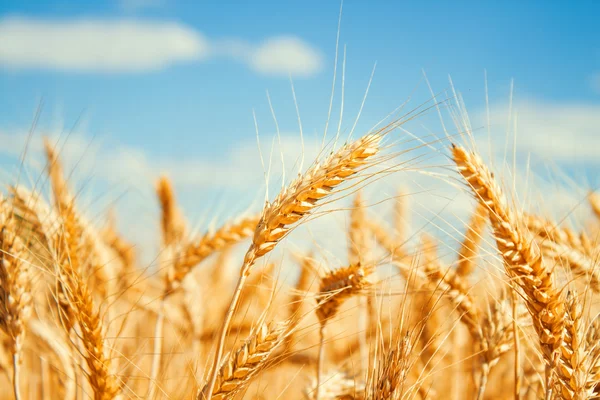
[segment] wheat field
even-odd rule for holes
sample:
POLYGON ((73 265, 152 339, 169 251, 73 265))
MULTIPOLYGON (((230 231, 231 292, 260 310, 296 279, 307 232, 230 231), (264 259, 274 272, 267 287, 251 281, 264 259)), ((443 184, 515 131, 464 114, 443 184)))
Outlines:
MULTIPOLYGON (((596 316, 600 277, 599 267, 600 197, 591 192, 581 206, 589 208, 591 217, 577 228, 518 203, 519 194, 493 166, 483 160, 467 125, 458 117, 458 134, 420 143, 408 141, 398 150, 403 124, 418 113, 419 109, 350 141, 332 141, 310 165, 290 181, 257 212, 230 216, 228 222, 199 234, 191 233, 168 177, 156 177, 156 201, 161 210, 158 267, 146 266, 135 245, 117 231, 113 215, 99 218, 86 215, 52 140, 45 140, 46 169, 33 186, 11 181, 0 202, 0 378, 2 399, 123 399, 127 398, 262 399, 584 399, 600 397, 600 320, 596 316), (394 216, 389 222, 374 212, 364 195, 366 188, 404 170, 420 168, 416 160, 431 150, 445 156, 442 179, 452 183, 455 191, 470 194, 471 219, 451 227, 460 240, 448 255, 443 228, 434 236, 406 224, 410 195, 387 196, 394 216), (345 234, 333 239, 347 248, 345 259, 333 265, 316 242, 310 252, 294 251, 285 259, 275 255, 296 228, 310 225, 330 213, 344 214, 349 222, 345 234), (283 271, 291 271, 292 279, 282 279, 283 271)), ((388 192, 400 190, 389 183, 388 192)))

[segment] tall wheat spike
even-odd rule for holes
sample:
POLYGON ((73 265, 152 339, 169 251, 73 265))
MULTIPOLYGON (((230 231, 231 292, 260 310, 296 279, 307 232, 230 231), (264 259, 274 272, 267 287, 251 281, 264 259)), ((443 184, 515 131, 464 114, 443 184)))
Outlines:
MULTIPOLYGON (((83 347, 83 356, 89 371, 85 375, 94 393, 95 400, 107 400, 115 398, 120 391, 108 357, 102 322, 99 310, 95 306, 92 292, 83 276, 83 266, 94 266, 96 249, 90 233, 86 231, 75 208, 74 198, 70 193, 62 173, 62 168, 55 151, 49 141, 45 139, 45 148, 48 161, 48 170, 57 209, 61 218, 61 226, 55 237, 54 243, 56 243, 54 258, 56 266, 57 286, 57 294, 63 326, 68 335, 76 325, 79 329, 77 334, 83 347)), ((103 268, 89 268, 97 273, 103 268)))
POLYGON ((558 369, 558 377, 562 384, 560 386, 562 396, 566 399, 571 400, 579 400, 588 399, 591 394, 587 390, 587 378, 583 363, 586 357, 584 345, 585 335, 581 304, 576 292, 569 292, 566 301, 566 331, 561 349, 561 362, 558 369))
POLYGON ((13 360, 13 391, 16 400, 20 400, 20 370, 21 356, 27 323, 32 311, 31 278, 28 264, 23 258, 25 254, 25 249, 20 239, 16 234, 16 228, 13 214, 9 203, 4 199, 0 197, 0 329, 9 337, 9 350, 13 360))
POLYGON ((489 217, 499 251, 504 260, 505 273, 522 289, 525 302, 533 320, 534 327, 537 332, 542 353, 547 364, 546 390, 551 393, 552 378, 558 363, 565 332, 565 305, 561 294, 554 286, 552 272, 546 268, 539 250, 535 243, 529 239, 520 217, 509 206, 505 196, 492 175, 479 156, 456 145, 452 145, 452 155, 460 173, 473 191, 474 197, 488 208, 489 217))
POLYGON ((482 240, 482 236, 487 216, 487 207, 479 203, 477 206, 469 224, 462 243, 458 256, 458 263, 456 269, 456 273, 460 276, 467 276, 475 269, 476 265, 475 258, 477 255, 477 250, 482 240))
POLYGON ((257 259, 268 253, 307 215, 326 197, 334 193, 338 186, 361 170, 369 165, 369 159, 376 155, 380 149, 379 145, 383 137, 393 124, 373 134, 370 134, 342 147, 322 162, 314 164, 307 172, 299 176, 287 187, 282 190, 272 203, 267 202, 263 210, 254 234, 252 242, 245 256, 240 272, 240 276, 221 330, 213 363, 213 371, 208 384, 209 400, 216 380, 217 368, 222 357, 224 342, 233 313, 238 303, 239 297, 245 281, 257 259))

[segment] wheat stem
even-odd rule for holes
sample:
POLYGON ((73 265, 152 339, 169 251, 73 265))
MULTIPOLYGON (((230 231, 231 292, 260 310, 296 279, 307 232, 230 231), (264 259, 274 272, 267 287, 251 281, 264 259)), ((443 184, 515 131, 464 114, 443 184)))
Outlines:
POLYGON ((478 390, 476 399, 478 400, 482 400, 484 399, 484 395, 488 380, 490 369, 491 371, 490 365, 486 363, 484 363, 481 369, 481 373, 478 385, 478 390))
POLYGON ((240 275, 230 304, 225 315, 223 323, 219 333, 216 352, 214 357, 211 376, 207 385, 207 400, 211 399, 218 372, 217 369, 220 364, 224 349, 224 344, 232 318, 236 308, 250 268, 249 266, 242 268, 242 272, 240 275))
POLYGON ((15 400, 21 400, 20 389, 20 352, 14 352, 12 357, 13 365, 13 389, 15 400))
POLYGON ((154 333, 153 356, 150 379, 150 387, 148 392, 147 399, 154 399, 158 385, 157 381, 159 372, 160 371, 162 350, 164 319, 166 310, 165 309, 165 300, 161 298, 161 304, 155 325, 154 333))
POLYGON ((514 369, 514 396, 515 400, 521 400, 521 387, 520 360, 520 346, 519 333, 517 321, 517 297, 514 290, 510 290, 511 299, 512 303, 512 314, 513 336, 514 358, 515 356, 514 369))
POLYGON ((316 377, 315 400, 319 400, 321 383, 321 378, 323 370, 324 356, 324 348, 325 326, 325 322, 321 324, 319 331, 319 344, 317 364, 316 377))

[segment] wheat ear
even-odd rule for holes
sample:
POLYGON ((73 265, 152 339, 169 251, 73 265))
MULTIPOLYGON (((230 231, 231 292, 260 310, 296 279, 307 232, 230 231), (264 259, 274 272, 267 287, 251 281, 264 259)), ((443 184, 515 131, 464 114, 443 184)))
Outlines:
MULTIPOLYGON (((386 354, 382 354, 383 359, 377 367, 375 373, 374 379, 371 383, 366 399, 371 400, 391 400, 407 398, 413 398, 407 391, 406 382, 409 375, 410 371, 414 364, 414 359, 412 354, 414 347, 414 338, 410 331, 406 331, 404 335, 399 332, 393 337, 390 347, 386 354)), ((416 387, 410 388, 419 391, 421 385, 416 383, 416 387)))
POLYGON ((581 400, 588 399, 590 393, 586 393, 587 379, 587 375, 584 369, 584 364, 586 360, 584 341, 585 340, 584 323, 582 316, 582 308, 576 292, 571 291, 567 294, 565 319, 566 323, 566 333, 564 336, 561 352, 560 364, 557 370, 559 379, 562 383, 559 388, 564 399, 569 400, 581 400))
POLYGON ((176 203, 175 197, 171 182, 167 177, 163 176, 156 182, 156 191, 159 201, 161 209, 161 229, 163 237, 163 244, 167 246, 181 242, 184 238, 186 233, 186 224, 176 203))
POLYGON ((16 400, 20 400, 20 359, 27 322, 30 316, 32 307, 31 284, 31 279, 27 262, 21 259, 24 255, 24 247, 19 237, 16 235, 12 211, 8 208, 8 204, 5 200, 0 198, 0 327, 9 338, 9 348, 13 361, 13 391, 16 400))
POLYGON ((275 349, 283 340, 290 327, 288 322, 266 324, 261 322, 257 328, 254 328, 250 336, 236 351, 225 358, 220 366, 216 371, 217 381, 212 391, 207 383, 200 391, 198 391, 196 398, 199 400, 210 398, 221 400, 234 398, 236 394, 244 390, 252 378, 265 368, 274 353, 275 349))
POLYGON ((251 216, 227 223, 214 232, 208 232, 196 241, 186 245, 170 267, 167 273, 167 292, 169 293, 177 287, 194 266, 198 264, 211 255, 243 240, 253 235, 259 220, 259 216, 251 216))
POLYGON ((325 325, 327 321, 336 315, 341 305, 351 297, 359 293, 370 284, 365 278, 374 270, 371 266, 364 266, 359 263, 346 267, 338 268, 326 274, 321 278, 320 283, 319 292, 317 297, 318 303, 316 310, 316 314, 321 325, 325 325))
POLYGON ((466 276, 472 273, 476 266, 475 259, 480 244, 482 240, 482 236, 486 221, 487 215, 487 207, 478 202, 478 204, 475 211, 472 216, 465 236, 458 254, 458 263, 456 269, 457 276, 466 276))
POLYGON ((303 175, 298 176, 289 186, 283 189, 272 203, 267 203, 256 228, 251 245, 245 255, 237 285, 222 326, 213 363, 213 371, 208 384, 209 399, 216 380, 217 369, 222 356, 225 337, 245 281, 257 259, 269 253, 302 219, 313 211, 324 198, 334 193, 338 186, 361 170, 369 165, 369 159, 378 153, 380 149, 379 145, 388 127, 375 134, 365 136, 352 143, 346 145, 331 155, 321 164, 315 164, 303 175))
POLYGON ((590 192, 588 196, 588 200, 594 214, 599 220, 600 218, 600 194, 594 192, 590 192))
POLYGON ((512 348, 515 320, 521 325, 525 319, 519 315, 513 315, 512 311, 517 308, 513 308, 511 302, 507 301, 507 296, 503 290, 500 300, 493 301, 483 319, 481 323, 482 331, 482 338, 481 347, 479 352, 481 361, 481 373, 479 379, 477 394, 477 400, 483 399, 489 375, 493 367, 498 363, 501 356, 512 348))
POLYGON ((550 221, 545 220, 539 217, 528 214, 525 218, 529 230, 536 235, 536 238, 540 247, 546 256, 559 260, 564 266, 570 269, 574 276, 583 275, 587 278, 591 289, 596 293, 600 293, 600 273, 596 267, 596 256, 595 251, 588 246, 589 240, 585 234, 578 235, 569 229, 560 227, 550 221))
POLYGON ((121 268, 118 277, 120 290, 125 290, 129 287, 131 280, 131 276, 135 273, 136 255, 135 247, 117 232, 115 219, 112 212, 108 214, 108 223, 100 233, 100 237, 105 244, 114 251, 121 262, 121 268))
MULTIPOLYGON (((68 257, 71 268, 80 273, 84 264, 90 268, 95 279, 99 284, 92 287, 99 290, 101 295, 107 295, 106 284, 113 281, 107 271, 109 263, 101 259, 105 249, 101 248, 97 233, 83 219, 76 208, 74 196, 70 192, 62 170, 62 165, 55 150, 47 138, 44 141, 46 155, 48 162, 47 168, 50 179, 56 209, 61 221, 57 236, 65 236, 56 240, 54 247, 66 246, 66 250, 60 254, 64 257, 68 257)), ((63 266, 68 264, 62 261, 63 266)))
POLYGON ((599 386, 600 378, 600 315, 597 315, 587 328, 585 336, 584 346, 587 356, 585 360, 586 362, 586 367, 584 370, 586 373, 586 389, 590 396, 591 397, 595 396, 597 397, 600 391, 600 384, 599 386))
POLYGON ((111 371, 110 360, 106 355, 106 346, 101 318, 94 304, 91 293, 80 275, 72 270, 59 267, 59 278, 62 283, 63 296, 66 298, 70 315, 79 327, 81 342, 85 350, 84 357, 89 370, 86 376, 93 390, 95 400, 107 400, 115 398, 119 390, 115 376, 111 371))
POLYGON ((317 298, 318 302, 316 310, 316 314, 320 324, 319 335, 319 346, 316 378, 317 384, 315 398, 319 400, 320 386, 324 360, 324 344, 325 328, 328 320, 334 317, 343 303, 351 297, 359 293, 370 284, 365 278, 374 270, 371 266, 363 266, 359 263, 331 271, 322 277, 320 283, 319 292, 317 298))
POLYGON ((431 290, 440 290, 453 304, 461 315, 461 320, 466 326, 474 341, 478 344, 482 341, 482 335, 480 323, 480 312, 476 304, 469 291, 469 283, 462 277, 457 275, 455 271, 450 268, 442 266, 435 251, 436 246, 434 240, 427 235, 423 235, 422 239, 423 245, 423 250, 424 264, 422 273, 426 281, 429 283, 427 288, 431 290))
POLYGON ((547 393, 551 396, 551 375, 556 367, 565 330, 564 314, 565 314, 564 302, 560 294, 554 287, 552 274, 543 263, 542 257, 535 243, 527 239, 526 234, 522 227, 522 222, 518 216, 508 205, 506 197, 481 159, 474 153, 467 152, 464 148, 453 145, 452 155, 460 173, 472 189, 476 199, 487 207, 489 217, 499 251, 504 260, 505 271, 509 278, 513 279, 522 290, 527 307, 532 317, 535 329, 539 338, 543 356, 547 364, 547 393))
MULTIPOLYGON (((176 203, 175 195, 170 180, 163 176, 156 182, 156 193, 160 204, 161 216, 162 252, 167 255, 169 264, 176 262, 177 257, 177 253, 186 234, 186 224, 176 203)), ((146 397, 149 399, 154 399, 158 385, 157 381, 160 370, 162 357, 163 334, 165 313, 165 306, 166 296, 169 292, 172 286, 171 274, 167 273, 165 276, 165 283, 162 295, 160 301, 159 311, 156 317, 154 332, 153 353, 148 392, 146 397)))
POLYGON ((31 192, 23 187, 19 186, 9 187, 11 198, 11 203, 13 207, 13 212, 19 223, 19 236, 22 238, 29 249, 32 256, 36 256, 36 262, 45 263, 50 256, 49 247, 50 249, 53 234, 58 230, 59 222, 57 215, 42 200, 39 193, 31 192))
POLYGON ((68 192, 61 174, 60 165, 51 146, 46 142, 46 151, 50 163, 49 171, 62 225, 54 241, 57 253, 55 255, 58 287, 57 294, 64 328, 67 336, 76 323, 79 327, 79 334, 85 351, 83 355, 89 370, 86 376, 94 393, 95 400, 106 400, 114 398, 119 390, 115 377, 111 371, 110 360, 106 355, 105 342, 102 323, 99 312, 94 305, 92 294, 82 275, 81 267, 84 261, 90 258, 94 250, 75 211, 73 199, 68 192))
POLYGON ((67 336, 76 324, 80 327, 78 334, 85 351, 83 355, 89 370, 86 376, 94 393, 95 400, 106 400, 113 399, 118 394, 119 388, 114 375, 111 371, 110 360, 106 355, 106 346, 102 323, 99 311, 95 307, 92 294, 81 273, 81 262, 90 256, 91 249, 80 242, 83 230, 75 213, 72 203, 60 209, 63 214, 62 227, 55 240, 57 244, 55 257, 57 280, 57 296, 61 310, 60 314, 67 336))

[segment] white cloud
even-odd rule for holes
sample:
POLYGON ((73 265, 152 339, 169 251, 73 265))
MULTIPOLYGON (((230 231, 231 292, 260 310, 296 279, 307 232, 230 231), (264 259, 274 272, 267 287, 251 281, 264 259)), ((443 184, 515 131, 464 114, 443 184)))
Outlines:
MULTIPOLYGON (((517 134, 517 153, 530 153, 540 160, 555 163, 566 163, 580 165, 587 163, 594 165, 600 164, 600 136, 598 128, 600 124, 600 105, 569 103, 555 103, 536 101, 520 101, 515 104, 512 115, 516 118, 517 134)), ((508 112, 508 108, 504 106, 491 106, 490 113, 492 124, 492 147, 499 151, 504 151, 506 140, 506 124, 508 112)), ((479 126, 484 126, 485 112, 479 112, 477 116, 479 126)), ((512 136, 509 140, 509 151, 512 152, 512 136)), ((513 132, 512 125, 509 130, 513 132)))
POLYGON ((311 75, 321 70, 322 60, 319 52, 297 37, 273 37, 266 39, 262 45, 256 46, 241 39, 219 40, 210 40, 193 28, 179 23, 125 19, 106 20, 96 19, 64 20, 50 20, 9 17, 0 20, 0 65, 14 69, 49 69, 86 72, 136 72, 162 69, 176 63, 187 62, 196 62, 219 56, 240 61, 258 72, 269 75, 311 75))
POLYGON ((257 71, 268 74, 282 74, 305 75, 310 75, 320 70, 322 63, 322 58, 320 54, 304 42, 294 37, 278 37, 266 41, 255 51, 252 57, 251 64, 257 71))
POLYGON ((101 20, 49 21, 18 18, 9 18, 0 21, 0 63, 13 68, 43 68, 95 72, 99 71, 116 72, 150 70, 160 69, 177 62, 201 59, 207 56, 209 51, 209 44, 203 36, 192 29, 176 23, 148 22, 129 20, 105 21, 101 20))

